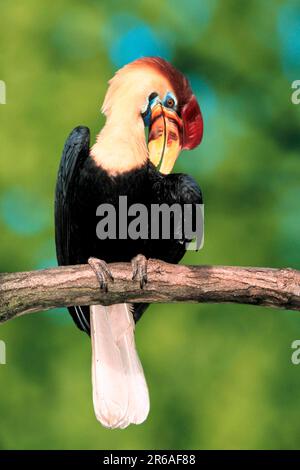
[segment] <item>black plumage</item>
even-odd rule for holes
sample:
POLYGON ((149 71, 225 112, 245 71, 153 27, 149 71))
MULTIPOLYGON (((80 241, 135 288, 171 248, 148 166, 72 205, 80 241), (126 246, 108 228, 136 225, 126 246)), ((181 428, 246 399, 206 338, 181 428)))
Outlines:
MULTIPOLYGON (((117 207, 119 195, 127 195, 128 205, 135 203, 142 203, 148 207, 153 203, 171 205, 175 203, 184 204, 202 204, 201 190, 195 181, 190 176, 183 174, 162 175, 148 160, 141 168, 124 173, 117 176, 111 176, 94 162, 89 154, 90 142, 90 136, 89 129, 81 126, 74 129, 66 141, 58 173, 55 202, 55 229, 57 256, 59 265, 85 264, 90 256, 102 259, 108 263, 120 261, 129 262, 135 255, 142 254, 149 258, 156 258, 172 263, 179 263, 185 252, 185 241, 172 238, 168 240, 130 240, 99 240, 96 235, 96 226, 99 219, 96 215, 96 208, 103 203, 109 203, 117 207)), ((89 306, 69 307, 70 313, 79 328, 89 333, 89 306)), ((134 315, 136 322, 148 305, 142 304, 134 304, 134 315)))

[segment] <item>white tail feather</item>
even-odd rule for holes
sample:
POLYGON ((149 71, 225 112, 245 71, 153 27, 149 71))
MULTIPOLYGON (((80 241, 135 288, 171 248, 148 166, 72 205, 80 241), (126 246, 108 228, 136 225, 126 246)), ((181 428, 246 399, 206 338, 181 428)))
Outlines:
POLYGON ((128 304, 118 304, 107 307, 98 305, 90 307, 90 315, 92 350, 92 368, 93 400, 96 417, 105 427, 114 428, 124 428, 131 424, 140 424, 146 419, 149 411, 149 394, 142 367, 135 348, 134 331, 134 320, 128 304))

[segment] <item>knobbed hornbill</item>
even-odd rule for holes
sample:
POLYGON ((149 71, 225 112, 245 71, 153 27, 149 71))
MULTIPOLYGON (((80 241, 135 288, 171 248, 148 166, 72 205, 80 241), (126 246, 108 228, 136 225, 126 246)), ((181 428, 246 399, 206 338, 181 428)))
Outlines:
MULTIPOLYGON (((74 129, 65 143, 57 179, 55 209, 56 243, 58 263, 64 265, 89 263, 97 276, 101 289, 107 289, 108 280, 114 280, 106 263, 132 261, 133 271, 133 281, 139 281, 142 288, 147 281, 147 259, 151 257, 177 264, 185 253, 185 239, 138 239, 134 240, 121 238, 101 240, 96 236, 96 208, 103 203, 111 203, 117 208, 119 196, 127 196, 128 204, 141 203, 148 207, 152 204, 202 204, 201 190, 190 176, 182 174, 170 174, 181 149, 192 149, 201 142, 203 130, 203 122, 199 106, 187 79, 169 63, 159 57, 149 57, 136 60, 120 69, 110 81, 102 108, 107 121, 90 149, 90 129, 81 126, 74 129), (147 147, 145 128, 149 128, 147 147)), ((76 306, 68 308, 78 328, 91 335, 93 400, 96 417, 107 428, 124 428, 132 423, 139 424, 145 420, 149 411, 148 389, 135 346, 134 335, 135 323, 148 305, 142 304, 120 304, 109 306, 76 306)))

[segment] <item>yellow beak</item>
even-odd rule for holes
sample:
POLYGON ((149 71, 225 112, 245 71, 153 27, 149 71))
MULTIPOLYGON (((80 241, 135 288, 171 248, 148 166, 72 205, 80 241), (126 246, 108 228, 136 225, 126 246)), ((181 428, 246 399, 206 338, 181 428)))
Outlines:
POLYGON ((161 103, 156 103, 151 111, 151 119, 149 131, 148 145, 149 153, 149 158, 155 167, 160 166, 159 171, 164 174, 170 174, 182 147, 182 121, 176 112, 172 109, 164 107, 161 103))

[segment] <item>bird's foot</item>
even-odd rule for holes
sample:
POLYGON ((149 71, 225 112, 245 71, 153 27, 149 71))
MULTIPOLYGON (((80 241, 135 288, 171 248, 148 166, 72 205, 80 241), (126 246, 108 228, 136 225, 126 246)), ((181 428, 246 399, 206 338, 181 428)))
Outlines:
POLYGON ((133 272, 132 279, 133 281, 138 280, 140 283, 141 290, 144 287, 148 280, 147 275, 147 264, 148 262, 145 256, 141 254, 140 254, 136 256, 135 256, 131 261, 133 272))
POLYGON ((100 289, 105 291, 106 293, 108 289, 108 283, 109 279, 112 283, 114 280, 113 276, 106 262, 100 259, 92 257, 88 258, 88 263, 95 273, 99 283, 100 287, 100 289))

